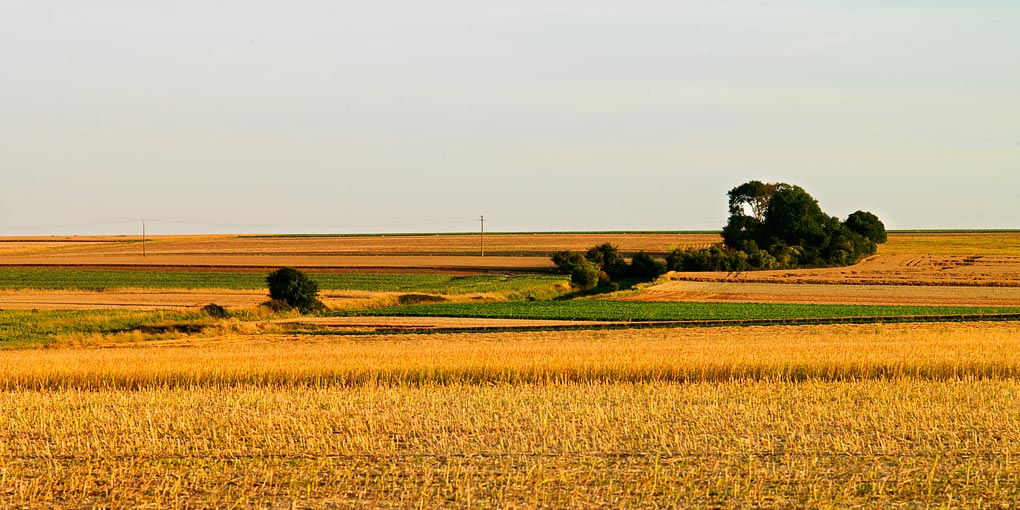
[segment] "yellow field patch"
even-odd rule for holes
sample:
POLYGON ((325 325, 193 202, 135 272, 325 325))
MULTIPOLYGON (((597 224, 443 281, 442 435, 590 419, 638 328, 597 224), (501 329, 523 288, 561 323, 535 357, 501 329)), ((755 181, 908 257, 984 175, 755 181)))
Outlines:
POLYGON ((176 345, 157 343, 116 348, 0 351, 0 505, 11 507, 355 507, 404 508, 553 507, 557 508, 682 507, 923 507, 943 505, 1009 507, 1020 499, 1020 352, 1018 323, 694 329, 587 332, 343 337, 227 336, 176 345))

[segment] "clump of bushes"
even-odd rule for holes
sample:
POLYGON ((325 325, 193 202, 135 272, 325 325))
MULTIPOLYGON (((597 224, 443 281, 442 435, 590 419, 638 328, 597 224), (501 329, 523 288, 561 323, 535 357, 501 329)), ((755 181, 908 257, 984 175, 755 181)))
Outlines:
POLYGON ((204 306, 201 310, 206 314, 213 318, 221 319, 228 317, 229 313, 223 306, 213 303, 209 304, 204 306))
POLYGON ((285 267, 275 271, 266 277, 266 281, 268 285, 271 299, 269 308, 278 311, 281 303, 298 310, 302 313, 314 313, 329 309, 318 299, 318 284, 304 273, 296 269, 285 267))
POLYGON ((845 222, 824 213, 815 199, 800 187, 784 183, 763 183, 759 181, 751 181, 730 190, 728 194, 730 217, 722 232, 724 244, 707 248, 674 250, 667 258, 668 269, 676 271, 735 271, 827 267, 852 265, 877 252, 877 245, 887 241, 885 226, 874 214, 863 211, 852 213, 845 222))
POLYGON ((610 290, 615 290, 620 287, 612 280, 629 279, 641 281, 652 281, 666 272, 666 262, 643 252, 636 254, 629 265, 616 246, 610 243, 604 243, 588 249, 584 254, 571 251, 563 251, 553 254, 552 260, 561 274, 570 275, 572 284, 581 291, 589 291, 603 284, 610 290))

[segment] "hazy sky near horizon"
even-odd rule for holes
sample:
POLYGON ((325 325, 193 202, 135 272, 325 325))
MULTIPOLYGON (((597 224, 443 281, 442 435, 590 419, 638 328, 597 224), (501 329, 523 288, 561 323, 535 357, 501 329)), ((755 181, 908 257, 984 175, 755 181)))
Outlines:
POLYGON ((1020 228, 1020 2, 1001 0, 880 1, 876 0, 679 1, 539 0, 340 0, 336 1, 180 0, 172 2, 0 0, 0 235, 134 234, 145 217, 150 233, 470 231, 483 213, 493 231, 719 229, 726 222, 726 190, 750 179, 800 184, 831 214, 843 217, 859 208, 877 213, 889 228, 1020 228))

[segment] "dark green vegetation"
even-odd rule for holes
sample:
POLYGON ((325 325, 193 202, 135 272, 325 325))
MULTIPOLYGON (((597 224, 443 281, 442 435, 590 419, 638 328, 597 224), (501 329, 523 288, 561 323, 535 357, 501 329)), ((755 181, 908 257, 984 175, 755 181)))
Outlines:
MULTIPOLYGON (((569 251, 559 251, 550 258, 561 274, 570 275, 572 284, 581 291, 589 291, 594 289, 600 284, 610 284, 612 280, 629 279, 640 281, 652 281, 666 272, 666 263, 643 252, 636 253, 629 265, 616 246, 610 243, 605 243, 591 247, 585 254, 569 251)), ((613 287, 608 290, 617 289, 613 287)))
POLYGON ((138 332, 150 335, 196 332, 205 323, 211 323, 210 317, 204 313, 188 312, 146 312, 119 310, 97 310, 79 311, 59 310, 37 311, 0 310, 0 348, 17 348, 50 344, 59 337, 69 341, 87 343, 90 336, 138 332))
MULTIPOLYGON (((169 288, 255 290, 266 288, 266 273, 176 272, 2 268, 0 272, 0 289, 57 289, 104 290, 118 288, 141 288, 164 289, 169 288)), ((520 276, 490 275, 456 276, 435 274, 343 273, 309 273, 310 278, 323 290, 353 290, 460 294, 467 293, 488 293, 551 294, 553 286, 566 281, 562 277, 546 275, 524 275, 520 276)))
POLYGON ((266 277, 266 282, 268 286, 271 300, 285 303, 303 313, 309 313, 323 311, 328 308, 318 299, 319 286, 303 272, 289 267, 285 267, 277 270, 266 277))
POLYGON ((975 315, 1020 314, 1020 308, 895 306, 774 304, 742 303, 634 302, 590 299, 577 300, 525 302, 452 303, 425 305, 401 306, 360 311, 358 315, 403 316, 467 317, 486 318, 625 321, 687 321, 710 320, 806 319, 823 318, 975 315))
POLYGON ((766 183, 751 181, 728 191, 730 217, 722 232, 725 245, 702 249, 675 250, 667 259, 669 269, 679 271, 735 271, 844 266, 851 265, 876 252, 878 244, 886 242, 886 231, 883 223, 872 213, 857 211, 842 221, 823 212, 815 199, 800 187, 784 183, 766 183))

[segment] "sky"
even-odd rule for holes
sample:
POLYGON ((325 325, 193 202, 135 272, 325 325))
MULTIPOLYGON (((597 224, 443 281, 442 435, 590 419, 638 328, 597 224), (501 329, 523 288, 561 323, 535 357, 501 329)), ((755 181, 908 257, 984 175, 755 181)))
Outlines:
POLYGON ((726 191, 751 179, 800 185, 831 215, 844 217, 857 209, 875 212, 890 229, 953 228, 1020 228, 1020 2, 1009 0, 728 0, 724 2, 672 0, 329 0, 182 0, 155 2, 131 0, 0 0, 0 235, 137 234, 144 218, 149 233, 294 233, 449 232, 477 230, 484 214, 487 231, 655 230, 719 229, 727 222, 726 191))

